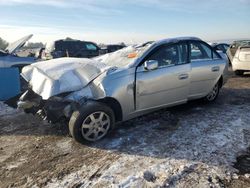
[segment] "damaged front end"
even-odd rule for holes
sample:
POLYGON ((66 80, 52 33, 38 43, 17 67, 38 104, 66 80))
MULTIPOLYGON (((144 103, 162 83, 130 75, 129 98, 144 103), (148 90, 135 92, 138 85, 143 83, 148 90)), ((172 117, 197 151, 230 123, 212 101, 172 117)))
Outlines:
POLYGON ((27 113, 31 113, 40 117, 44 120, 46 120, 49 122, 53 123, 67 121, 69 120, 73 111, 77 109, 77 106, 79 106, 79 104, 73 101, 67 100, 65 98, 68 94, 69 93, 65 93, 57 96, 54 96, 46 100, 43 100, 41 96, 40 96, 30 89, 29 88, 20 98, 18 104, 18 108, 24 109, 23 110, 27 113))
POLYGON ((18 107, 23 109, 27 113, 37 114, 43 118, 43 119, 53 123, 65 120, 69 120, 74 110, 79 109, 79 105, 83 104, 87 97, 92 98, 92 92, 88 85, 92 81, 108 69, 109 67, 105 65, 89 59, 79 58, 59 58, 61 59, 50 60, 45 62, 41 62, 33 64, 24 68, 21 74, 28 83, 29 81, 30 88, 19 98, 18 107))

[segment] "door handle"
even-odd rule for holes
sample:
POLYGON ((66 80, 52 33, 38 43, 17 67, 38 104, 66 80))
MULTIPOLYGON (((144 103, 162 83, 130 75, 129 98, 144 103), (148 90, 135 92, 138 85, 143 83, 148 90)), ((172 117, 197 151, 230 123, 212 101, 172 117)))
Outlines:
POLYGON ((190 76, 187 74, 182 74, 180 75, 179 76, 179 80, 183 80, 188 78, 190 76))
POLYGON ((220 68, 219 66, 215 66, 211 68, 211 71, 213 72, 217 72, 221 69, 220 68))

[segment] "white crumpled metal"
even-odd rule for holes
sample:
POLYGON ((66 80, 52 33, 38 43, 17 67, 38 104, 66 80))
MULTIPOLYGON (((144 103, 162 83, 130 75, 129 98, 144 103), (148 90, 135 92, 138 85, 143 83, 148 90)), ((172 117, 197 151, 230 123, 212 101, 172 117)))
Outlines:
POLYGON ((99 61, 83 58, 61 58, 45 61, 40 62, 24 67, 21 74, 24 78, 32 86, 32 90, 39 95, 45 100, 51 97, 61 93, 80 90, 86 86, 90 82, 98 76, 105 71, 110 68, 110 67, 103 63, 97 62, 99 61))

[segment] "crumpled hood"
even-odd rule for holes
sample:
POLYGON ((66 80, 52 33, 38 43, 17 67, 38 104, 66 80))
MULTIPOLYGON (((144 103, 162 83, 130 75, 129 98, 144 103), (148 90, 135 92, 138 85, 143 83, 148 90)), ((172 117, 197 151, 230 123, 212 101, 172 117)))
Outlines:
POLYGON ((105 64, 99 62, 94 60, 83 58, 60 58, 58 59, 54 59, 40 62, 24 67, 21 74, 24 78, 31 86, 33 91, 41 96, 45 100, 55 95, 67 92, 80 90, 86 86, 90 82, 100 75, 102 73, 110 68, 110 67, 105 64))

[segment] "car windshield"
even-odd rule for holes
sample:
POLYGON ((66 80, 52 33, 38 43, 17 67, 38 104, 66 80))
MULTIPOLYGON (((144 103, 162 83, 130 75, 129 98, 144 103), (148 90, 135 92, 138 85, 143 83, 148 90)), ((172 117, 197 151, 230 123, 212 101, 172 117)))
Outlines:
POLYGON ((106 64, 110 66, 120 67, 124 67, 128 66, 132 64, 139 58, 143 55, 143 53, 149 49, 153 42, 149 42, 138 45, 132 45, 117 51, 109 54, 107 54, 93 58, 93 59, 106 64))

